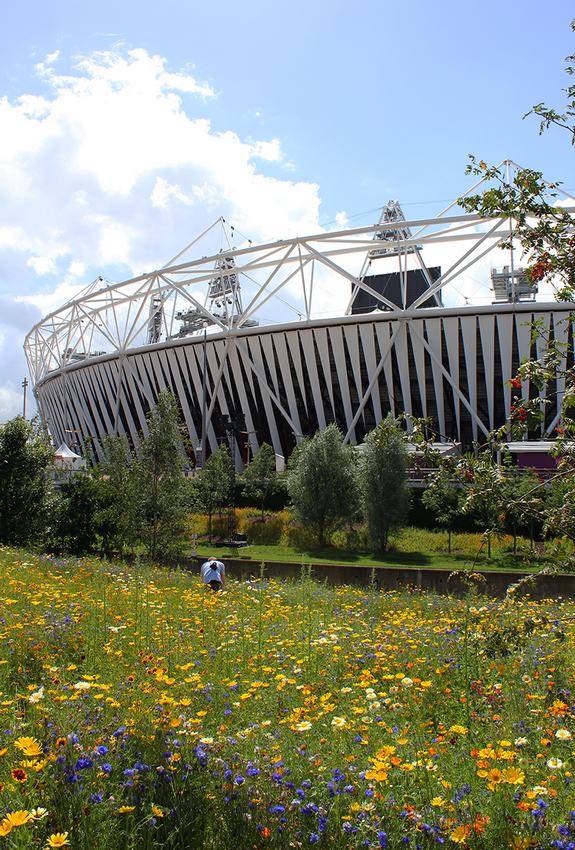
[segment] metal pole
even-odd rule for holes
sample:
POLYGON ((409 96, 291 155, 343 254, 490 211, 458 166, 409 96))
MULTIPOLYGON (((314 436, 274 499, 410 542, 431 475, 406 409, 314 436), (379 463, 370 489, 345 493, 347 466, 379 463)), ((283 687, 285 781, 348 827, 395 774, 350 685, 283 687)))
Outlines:
MULTIPOLYGON (((511 216, 509 219, 509 241, 510 265, 511 299, 513 303, 516 303, 517 298, 514 269, 514 259, 513 236, 513 222, 511 216)), ((506 177, 507 185, 511 186, 510 167, 510 160, 505 160, 506 168, 506 177)))
POLYGON ((22 414, 24 419, 26 419, 26 402, 28 382, 26 376, 22 382, 23 394, 23 412, 22 414))
POLYGON ((206 434, 207 430, 206 415, 206 408, 207 398, 206 394, 207 390, 206 384, 207 378, 207 366, 206 345, 207 327, 204 323, 203 342, 203 366, 202 389, 202 421, 201 444, 201 459, 202 467, 205 467, 206 457, 206 434))

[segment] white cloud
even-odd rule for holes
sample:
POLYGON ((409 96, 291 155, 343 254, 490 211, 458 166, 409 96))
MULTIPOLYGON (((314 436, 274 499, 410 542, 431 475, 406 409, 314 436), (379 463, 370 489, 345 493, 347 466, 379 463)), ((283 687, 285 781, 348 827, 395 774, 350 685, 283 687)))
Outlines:
POLYGON ((22 395, 15 390, 8 387, 4 387, 0 386, 0 423, 4 422, 22 413, 22 406, 23 402, 22 395))
POLYGON ((33 256, 27 260, 26 265, 31 268, 40 276, 48 274, 53 274, 56 270, 56 265, 51 257, 33 256))
POLYGON ((172 184, 162 177, 158 177, 151 192, 150 197, 153 207, 162 208, 166 208, 170 199, 173 198, 181 202, 186 205, 193 203, 193 198, 185 193, 178 184, 172 184))
POLYGON ((277 138, 267 142, 263 141, 256 142, 253 146, 253 150, 252 157, 271 162, 281 162, 283 158, 279 139, 277 138))
POLYGON ((4 409, 14 409, 12 394, 26 372, 22 352, 23 333, 41 317, 79 294, 99 273, 117 280, 157 267, 171 257, 221 215, 255 242, 318 231, 319 190, 316 184, 282 179, 269 173, 273 168, 285 169, 280 139, 242 139, 235 131, 214 132, 208 117, 210 101, 218 96, 213 86, 197 77, 189 68, 172 70, 164 58, 139 49, 127 51, 120 48, 79 58, 72 70, 62 71, 64 58, 55 50, 36 66, 38 85, 14 99, 0 96, 0 285, 18 315, 18 326, 1 324, 5 339, 0 351, 4 369, 4 409), (20 326, 26 309, 36 310, 28 325, 20 326))

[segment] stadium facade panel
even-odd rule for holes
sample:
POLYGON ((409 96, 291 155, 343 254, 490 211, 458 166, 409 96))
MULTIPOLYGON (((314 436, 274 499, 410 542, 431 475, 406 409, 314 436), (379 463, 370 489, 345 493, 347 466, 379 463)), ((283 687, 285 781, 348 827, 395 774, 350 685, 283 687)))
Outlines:
MULTIPOLYGON (((46 371, 34 387, 39 408, 57 443, 92 444, 97 458, 107 434, 124 433, 136 445, 139 433, 146 430, 145 416, 162 390, 174 392, 194 450, 201 444, 203 411, 207 413, 206 439, 209 453, 231 434, 225 423, 240 413, 246 422, 234 434, 236 460, 239 466, 265 441, 272 445, 277 455, 289 456, 298 440, 335 421, 352 444, 359 443, 388 413, 430 418, 440 439, 459 442, 465 450, 508 421, 515 395, 527 400, 540 394, 527 380, 519 390, 509 386, 520 362, 543 355, 549 340, 556 340, 564 353, 562 368, 573 364, 574 329, 570 304, 528 302, 446 309, 441 307, 376 312, 261 327, 228 327, 216 333, 182 336, 92 357, 46 371), (538 337, 531 334, 534 321, 540 329, 538 337)), ((550 439, 559 423, 558 403, 563 389, 561 379, 545 389, 544 421, 536 437, 550 439)))

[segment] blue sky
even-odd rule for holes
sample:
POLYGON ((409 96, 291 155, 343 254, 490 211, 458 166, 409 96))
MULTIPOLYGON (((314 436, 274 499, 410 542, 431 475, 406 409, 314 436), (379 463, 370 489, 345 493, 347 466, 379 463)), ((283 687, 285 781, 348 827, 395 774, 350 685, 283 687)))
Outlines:
POLYGON ((521 118, 536 102, 563 105, 564 57, 575 50, 575 38, 569 26, 573 12, 565 2, 504 4, 488 1, 474 7, 460 2, 323 2, 187 2, 33 2, 4 5, 0 43, 0 421, 19 412, 21 381, 26 372, 21 349, 24 333, 44 313, 100 273, 114 279, 131 276, 170 256, 221 213, 256 240, 314 231, 337 220, 359 225, 376 220, 378 206, 398 197, 408 218, 434 214, 470 184, 464 173, 468 152, 494 163, 508 157, 564 182, 565 189, 575 191, 572 150, 564 133, 554 129, 540 138, 535 118, 521 118))

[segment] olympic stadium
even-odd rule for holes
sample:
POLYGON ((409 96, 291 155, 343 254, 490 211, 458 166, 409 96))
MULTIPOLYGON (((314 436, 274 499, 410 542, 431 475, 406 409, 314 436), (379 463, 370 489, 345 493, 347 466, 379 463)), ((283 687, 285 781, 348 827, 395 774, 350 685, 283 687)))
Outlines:
MULTIPOLYGON (((456 213, 452 204, 437 217, 407 221, 398 202, 388 202, 376 224, 255 245, 232 231, 218 250, 201 257, 202 239, 224 223, 222 219, 163 267, 116 284, 98 278, 78 296, 40 321, 26 336, 25 350, 39 411, 56 444, 66 443, 100 458, 105 435, 125 434, 135 446, 159 393, 167 388, 175 394, 190 440, 192 465, 198 465, 226 439, 233 448, 238 469, 266 442, 272 445, 278 458, 287 458, 300 439, 335 421, 351 444, 359 444, 388 412, 414 417, 429 417, 440 441, 459 443, 464 450, 484 440, 491 430, 504 424, 518 400, 541 395, 527 380, 516 390, 508 383, 522 361, 543 355, 550 339, 559 342, 564 355, 559 368, 573 365, 573 304, 538 298, 520 266, 520 250, 502 246, 509 238, 509 221, 456 213), (484 300, 451 306, 446 301, 470 275, 483 279, 484 300), (534 321, 542 333, 531 335, 534 321)), ((543 422, 531 439, 550 440, 559 424, 563 384, 560 377, 546 389, 543 422)))

